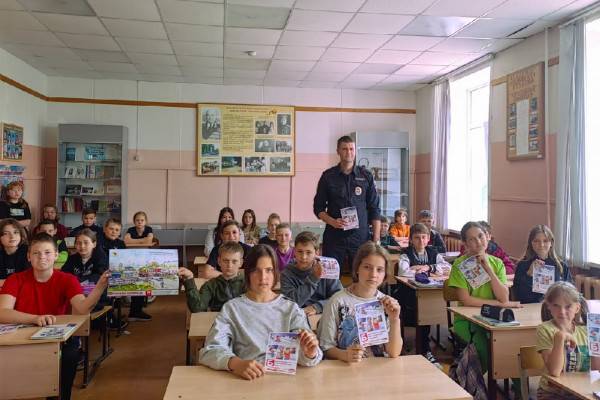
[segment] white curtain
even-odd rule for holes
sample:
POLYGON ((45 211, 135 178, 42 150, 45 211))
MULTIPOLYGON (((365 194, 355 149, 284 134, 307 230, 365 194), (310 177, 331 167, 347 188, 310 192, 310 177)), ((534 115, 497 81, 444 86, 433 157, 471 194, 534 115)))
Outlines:
POLYGON ((561 116, 557 142, 557 182, 556 205, 556 244, 559 251, 571 265, 584 266, 587 259, 587 235, 585 153, 585 21, 579 20, 562 28, 560 32, 559 95, 559 103, 561 110, 561 116))
POLYGON ((431 210, 434 215, 436 221, 436 225, 439 229, 444 230, 448 229, 447 196, 447 166, 448 160, 447 155, 450 136, 450 88, 449 81, 446 79, 434 86, 434 117, 432 146, 431 167, 431 181, 430 200, 431 210))

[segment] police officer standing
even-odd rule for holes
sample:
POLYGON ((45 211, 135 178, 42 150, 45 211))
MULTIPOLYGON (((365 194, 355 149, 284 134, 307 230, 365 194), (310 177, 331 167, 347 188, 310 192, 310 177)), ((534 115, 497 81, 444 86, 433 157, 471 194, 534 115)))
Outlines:
POLYGON ((378 243, 380 238, 380 216, 379 199, 372 174, 364 167, 355 165, 356 150, 354 140, 348 136, 343 136, 337 140, 337 153, 340 158, 339 164, 324 171, 319 181, 313 205, 314 214, 327 224, 324 234, 322 252, 324 256, 336 258, 342 268, 343 262, 347 259, 350 266, 359 246, 369 240, 369 220, 373 229, 373 236, 372 240, 378 243), (358 218, 358 228, 348 229, 351 223, 342 219, 341 209, 347 209, 352 215, 354 212, 353 207, 358 218))

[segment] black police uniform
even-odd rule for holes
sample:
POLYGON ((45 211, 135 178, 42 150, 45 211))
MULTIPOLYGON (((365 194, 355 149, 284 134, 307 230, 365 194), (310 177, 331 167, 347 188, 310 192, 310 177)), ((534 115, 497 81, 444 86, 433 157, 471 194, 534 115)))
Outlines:
POLYGON ((350 265, 359 246, 369 239, 369 222, 380 217, 379 199, 372 174, 364 167, 355 165, 349 174, 343 174, 339 164, 323 172, 318 184, 313 206, 313 211, 317 218, 319 213, 324 211, 333 218, 341 218, 340 209, 352 206, 356 207, 359 223, 359 228, 349 230, 337 229, 327 224, 324 234, 322 251, 324 256, 336 258, 342 267, 344 259, 348 256, 350 265))

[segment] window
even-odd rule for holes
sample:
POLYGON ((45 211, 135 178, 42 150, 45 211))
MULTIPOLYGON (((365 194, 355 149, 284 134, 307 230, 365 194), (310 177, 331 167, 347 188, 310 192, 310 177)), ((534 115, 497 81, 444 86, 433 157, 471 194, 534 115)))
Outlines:
POLYGON ((586 24, 585 35, 585 55, 586 59, 585 74, 585 129, 586 185, 588 261, 595 264, 600 265, 600 246, 596 245, 600 242, 600 230, 597 225, 600 220, 600 170, 600 162, 600 115, 598 111, 600 107, 600 18, 591 21, 586 24))
POLYGON ((451 112, 450 131, 450 138, 448 148, 448 175, 447 180, 448 190, 448 228, 459 231, 465 222, 473 220, 488 220, 488 140, 489 92, 490 68, 486 67, 450 83, 451 112))

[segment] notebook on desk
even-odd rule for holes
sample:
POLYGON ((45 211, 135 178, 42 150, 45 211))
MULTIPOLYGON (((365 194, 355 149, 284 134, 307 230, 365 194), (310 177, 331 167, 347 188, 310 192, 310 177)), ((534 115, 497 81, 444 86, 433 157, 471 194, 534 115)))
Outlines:
POLYGON ((69 323, 70 324, 55 325, 47 326, 40 329, 32 335, 30 339, 35 340, 60 339, 66 339, 69 335, 69 334, 77 329, 77 324, 69 323))
POLYGON ((517 321, 505 322, 498 320, 482 316, 483 315, 476 315, 473 317, 488 324, 494 326, 502 327, 506 327, 519 326, 520 322, 517 321))

